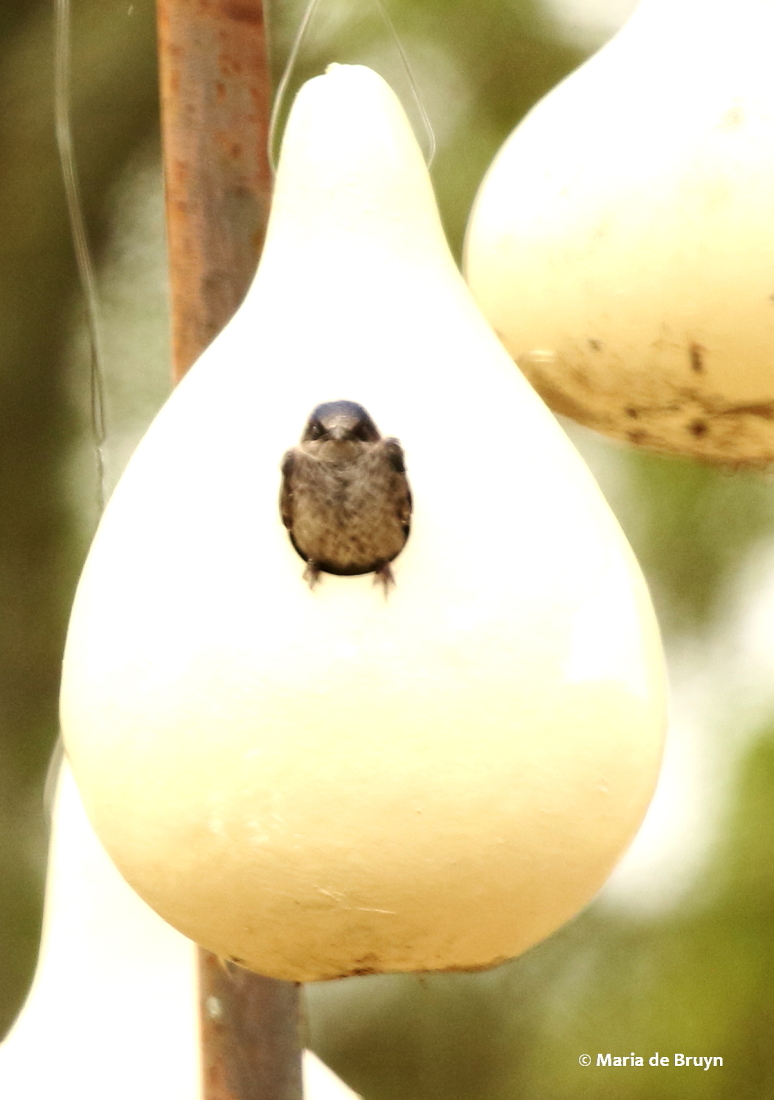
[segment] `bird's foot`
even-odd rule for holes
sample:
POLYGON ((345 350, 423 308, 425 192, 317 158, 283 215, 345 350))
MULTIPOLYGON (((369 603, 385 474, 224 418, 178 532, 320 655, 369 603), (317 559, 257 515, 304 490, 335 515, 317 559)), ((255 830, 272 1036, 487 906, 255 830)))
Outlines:
POLYGON ((321 571, 317 563, 309 560, 303 575, 304 580, 306 580, 311 590, 313 590, 319 581, 321 571))
POLYGON ((389 563, 384 563, 375 570, 374 575, 374 584, 382 584, 385 600, 389 594, 390 589, 396 585, 395 579, 391 569, 389 563))

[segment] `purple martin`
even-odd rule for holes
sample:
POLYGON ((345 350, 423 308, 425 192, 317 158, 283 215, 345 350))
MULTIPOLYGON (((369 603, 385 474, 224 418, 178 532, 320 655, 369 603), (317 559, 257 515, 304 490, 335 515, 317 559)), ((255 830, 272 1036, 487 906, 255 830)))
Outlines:
POLYGON ((281 515, 295 549, 307 564, 304 577, 313 588, 322 572, 339 575, 359 575, 373 572, 386 593, 394 580, 389 564, 400 552, 408 539, 412 506, 411 492, 406 476, 403 450, 396 438, 382 438, 366 409, 352 401, 340 400, 319 404, 310 415, 299 445, 287 451, 282 460, 281 515))

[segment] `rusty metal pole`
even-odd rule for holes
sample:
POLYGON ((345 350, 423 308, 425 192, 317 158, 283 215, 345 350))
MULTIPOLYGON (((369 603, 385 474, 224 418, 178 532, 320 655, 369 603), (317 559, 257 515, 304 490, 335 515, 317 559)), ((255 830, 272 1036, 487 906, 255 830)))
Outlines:
POLYGON ((271 93, 263 0, 157 0, 167 220, 172 306, 174 375, 177 381, 235 312, 251 280, 262 247, 273 182, 267 148, 271 93))
MULTIPOLYGON (((174 378, 178 381, 233 314, 248 287, 262 247, 271 193, 271 176, 267 148, 271 88, 262 0, 157 0, 165 180, 171 294, 174 378)), ((295 984, 268 979, 221 962, 209 952, 199 950, 203 1100, 302 1100, 299 992, 295 984)))

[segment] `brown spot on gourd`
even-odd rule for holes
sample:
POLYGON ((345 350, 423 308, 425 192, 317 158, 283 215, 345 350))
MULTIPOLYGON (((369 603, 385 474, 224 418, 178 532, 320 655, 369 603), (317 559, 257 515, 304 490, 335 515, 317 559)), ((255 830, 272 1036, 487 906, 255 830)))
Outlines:
POLYGON ((592 338, 588 338, 588 344, 591 349, 595 351, 602 351, 602 344, 599 340, 592 338))
POLYGON ((688 429, 695 437, 699 438, 706 434, 708 427, 706 421, 697 419, 689 423, 688 429))
POLYGON ((346 976, 365 976, 381 972, 378 957, 373 953, 369 953, 355 960, 355 966, 349 970, 346 976))
POLYGON ((691 342, 688 348, 689 358, 691 370, 697 373, 702 373, 704 370, 704 354, 707 349, 695 342, 691 342))
POLYGON ((770 402, 762 402, 764 403, 732 406, 721 410, 715 415, 722 416, 728 416, 743 415, 759 417, 766 420, 770 420, 774 419, 774 403, 770 402))

